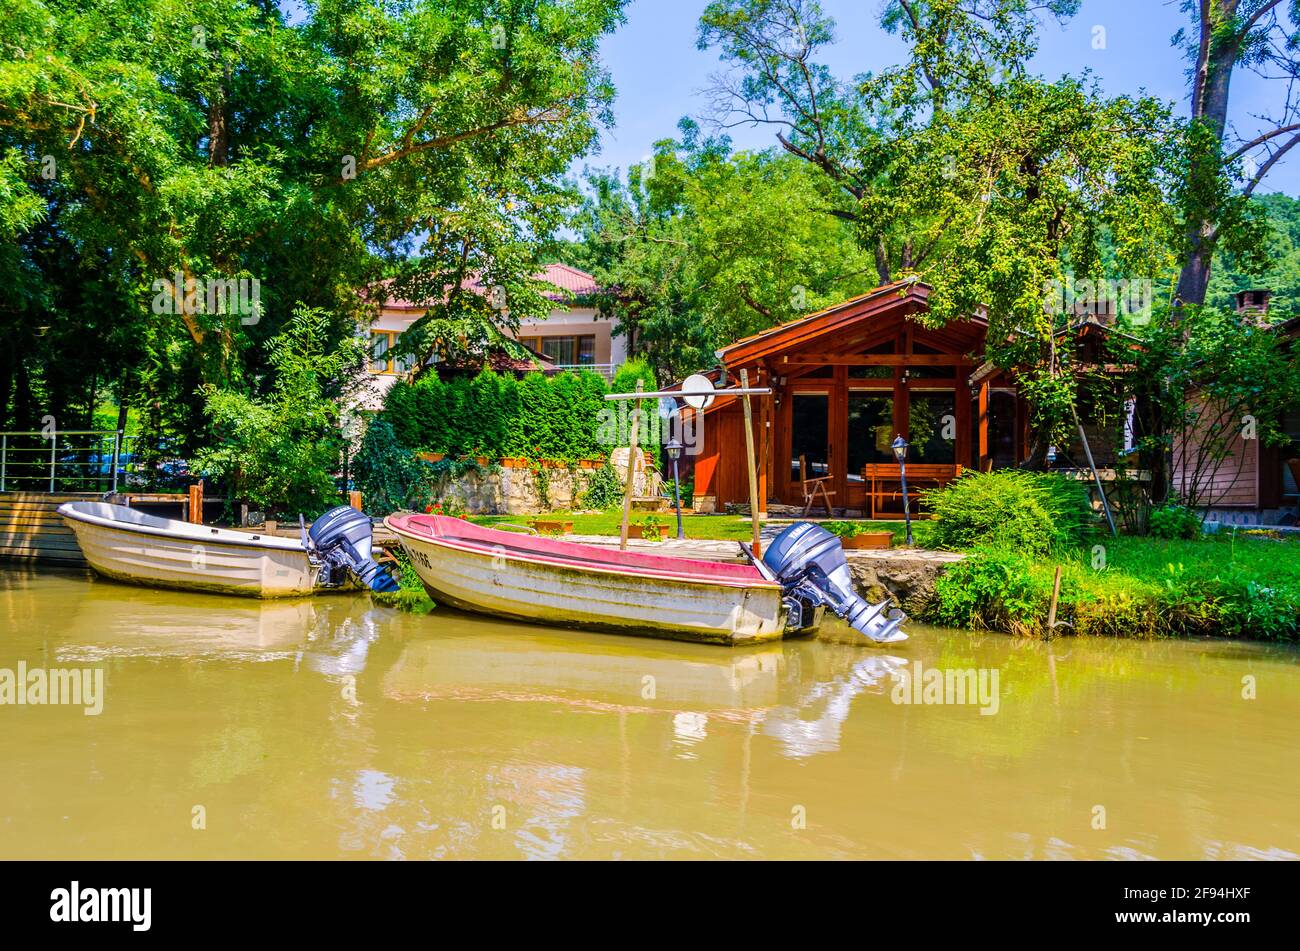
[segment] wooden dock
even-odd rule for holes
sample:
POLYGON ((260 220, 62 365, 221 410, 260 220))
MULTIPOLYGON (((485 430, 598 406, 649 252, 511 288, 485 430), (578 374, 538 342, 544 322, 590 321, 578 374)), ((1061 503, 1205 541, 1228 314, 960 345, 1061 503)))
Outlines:
POLYGON ((74 535, 57 512, 58 506, 68 501, 98 499, 98 495, 9 492, 0 494, 0 559, 30 561, 84 568, 87 563, 79 548, 74 535))

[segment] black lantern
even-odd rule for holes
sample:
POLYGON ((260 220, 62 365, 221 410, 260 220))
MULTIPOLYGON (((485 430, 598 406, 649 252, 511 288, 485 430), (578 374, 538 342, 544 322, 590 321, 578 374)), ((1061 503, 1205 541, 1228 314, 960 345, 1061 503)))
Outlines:
POLYGON ((905 465, 909 445, 903 437, 899 434, 891 444, 892 449, 900 468, 900 477, 906 529, 906 539, 905 543, 908 547, 913 545, 913 538, 910 517, 910 504, 907 487, 905 465))
POLYGON ((665 450, 672 464, 673 474, 674 496, 677 524, 677 539, 683 539, 684 537, 680 499, 678 463, 683 447, 682 443, 674 436, 665 446, 665 450))

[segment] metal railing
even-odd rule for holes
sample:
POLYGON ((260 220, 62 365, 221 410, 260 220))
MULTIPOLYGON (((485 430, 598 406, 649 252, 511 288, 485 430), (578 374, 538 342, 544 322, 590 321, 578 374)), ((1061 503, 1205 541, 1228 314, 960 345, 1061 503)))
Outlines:
POLYGON ((0 431, 0 492, 16 491, 85 492, 117 491, 123 458, 129 458, 132 439, 120 431, 72 430, 49 430, 45 431, 0 431))
POLYGON ((573 371, 586 371, 595 373, 602 376, 607 381, 611 381, 621 364, 556 364, 554 369, 573 371))

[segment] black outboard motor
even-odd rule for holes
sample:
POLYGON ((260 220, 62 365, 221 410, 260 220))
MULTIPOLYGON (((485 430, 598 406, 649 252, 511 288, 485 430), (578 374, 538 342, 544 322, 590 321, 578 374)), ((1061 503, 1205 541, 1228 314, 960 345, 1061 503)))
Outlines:
POLYGON ((906 617, 902 612, 890 610, 888 600, 872 606, 855 594, 840 540, 834 535, 812 522, 797 522, 777 536, 764 554, 763 561, 783 587, 789 607, 801 606, 805 612, 809 607, 824 606, 872 641, 884 643, 906 640, 908 636, 899 629, 906 617))
POLYGON ((340 506, 328 511, 316 519, 304 540, 309 552, 318 558, 322 565, 322 582, 329 587, 342 584, 350 573, 373 590, 382 592, 399 590, 399 584, 372 558, 372 530, 370 518, 363 513, 349 506, 340 506))

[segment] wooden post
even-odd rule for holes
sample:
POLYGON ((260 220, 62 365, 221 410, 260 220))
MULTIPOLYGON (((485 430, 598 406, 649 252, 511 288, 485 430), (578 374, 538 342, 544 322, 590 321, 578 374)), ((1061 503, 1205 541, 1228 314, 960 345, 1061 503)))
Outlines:
POLYGON ((188 492, 188 522, 199 525, 203 524, 203 484, 200 482, 189 487, 188 492))
POLYGON ((362 502, 362 494, 360 490, 349 490, 349 506, 359 511, 363 511, 362 502))
MULTIPOLYGON (((756 559, 761 558, 761 526, 759 517, 758 488, 753 432, 753 419, 750 395, 746 394, 742 397, 743 404, 747 465, 749 483, 753 546, 753 554, 756 559)), ((748 370, 740 369, 741 389, 748 389, 748 370)))
POLYGON ((1117 530, 1105 491, 1104 487, 1096 468, 1086 433, 1076 414, 1075 420, 1089 467, 1092 472, 1094 481, 1100 496, 1100 501, 1111 532, 1113 537, 1118 537, 1117 530))
POLYGON ((1050 638, 1056 625, 1056 617, 1059 597, 1062 579, 1062 568, 1058 564, 1055 569, 1053 591, 1050 603, 1046 634, 1050 638))
MULTIPOLYGON (((630 511, 635 485, 635 475, 640 452, 638 444, 642 402, 639 397, 635 403, 635 409, 629 418, 629 438, 628 469, 625 488, 620 537, 620 550, 627 550, 628 541, 630 511)), ((644 389, 643 381, 637 380, 636 393, 641 393, 644 389)))
POLYGON ((992 467, 991 462, 989 440, 989 400, 990 394, 988 380, 982 380, 978 388, 978 467, 980 472, 990 472, 992 467))

